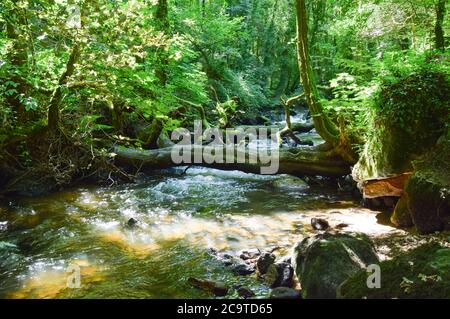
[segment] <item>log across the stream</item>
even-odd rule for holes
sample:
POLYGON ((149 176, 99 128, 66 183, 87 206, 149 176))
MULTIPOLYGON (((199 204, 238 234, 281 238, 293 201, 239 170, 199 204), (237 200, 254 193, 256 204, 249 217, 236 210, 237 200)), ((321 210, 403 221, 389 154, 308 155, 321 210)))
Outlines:
MULTIPOLYGON (((270 164, 263 163, 256 154, 257 150, 246 148, 243 149, 236 146, 231 146, 232 151, 234 148, 234 162, 221 163, 213 162, 209 154, 213 154, 223 151, 223 154, 230 150, 230 146, 223 146, 222 149, 213 146, 195 145, 184 146, 184 152, 190 153, 191 159, 193 158, 195 152, 201 152, 204 156, 204 160, 199 163, 192 164, 180 163, 175 163, 172 158, 172 153, 175 147, 169 147, 152 150, 143 150, 116 146, 114 150, 116 162, 122 165, 133 165, 144 170, 162 169, 179 166, 186 166, 190 165, 213 168, 224 170, 236 170, 248 173, 261 174, 261 167, 268 167, 270 164), (245 163, 239 163, 237 159, 245 155, 245 163), (258 160, 251 162, 249 159, 253 156, 258 160)), ((283 148, 279 149, 279 165, 278 174, 288 174, 296 176, 315 176, 338 177, 350 174, 351 170, 350 165, 339 157, 329 155, 325 152, 318 151, 313 147, 304 147, 302 148, 283 148)))

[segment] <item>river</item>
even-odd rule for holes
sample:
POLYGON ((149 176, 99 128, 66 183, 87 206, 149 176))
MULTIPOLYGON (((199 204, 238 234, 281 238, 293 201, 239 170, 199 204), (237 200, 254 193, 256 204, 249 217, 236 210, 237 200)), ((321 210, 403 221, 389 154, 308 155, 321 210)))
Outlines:
POLYGON ((261 176, 236 172, 226 172, 203 168, 190 168, 185 174, 182 167, 142 177, 137 183, 110 187, 81 187, 45 196, 16 200, 0 208, 0 297, 7 298, 198 298, 211 296, 192 287, 186 282, 189 277, 204 278, 223 281, 229 284, 244 284, 252 288, 260 298, 267 296, 269 290, 253 276, 244 277, 236 276, 208 251, 212 249, 237 255, 241 250, 258 248, 262 250, 278 247, 277 255, 289 254, 292 245, 314 231, 309 224, 312 217, 326 217, 332 225, 348 223, 347 231, 362 231, 372 236, 390 237, 403 236, 403 232, 379 223, 376 212, 365 209, 346 192, 326 184, 310 187, 301 179, 289 176, 261 176), (81 287, 76 289, 67 288, 67 268, 71 265, 78 265, 81 270, 81 287), (126 225, 130 217, 139 222, 136 227, 131 228, 126 225))

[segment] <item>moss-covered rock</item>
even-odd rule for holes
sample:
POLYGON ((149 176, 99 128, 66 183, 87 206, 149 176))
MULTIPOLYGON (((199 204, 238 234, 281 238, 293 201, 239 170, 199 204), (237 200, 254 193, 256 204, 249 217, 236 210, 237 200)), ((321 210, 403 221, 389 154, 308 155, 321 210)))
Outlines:
POLYGON ((381 288, 368 289, 367 284, 368 275, 365 270, 360 271, 342 284, 339 288, 338 297, 350 299, 371 298, 400 298, 405 299, 410 298, 414 299, 421 298, 450 298, 450 249, 435 243, 425 245, 392 260, 386 261, 380 263, 381 273, 381 288))
POLYGON ((403 195, 397 203, 395 207, 394 211, 391 217, 391 221, 395 226, 399 227, 403 227, 405 228, 414 226, 413 221, 408 206, 408 198, 407 194, 403 194, 403 195))
POLYGON ((428 154, 422 161, 414 163, 416 170, 409 180, 406 185, 405 191, 408 197, 408 206, 414 223, 418 231, 423 234, 450 229, 450 139, 448 135, 444 135, 433 151, 428 154))
POLYGON ((341 283, 363 268, 370 264, 378 263, 378 259, 370 240, 365 234, 324 233, 305 239, 297 245, 294 251, 294 266, 297 275, 302 287, 302 297, 312 299, 329 299, 336 298, 336 293, 337 289, 341 283))
POLYGON ((413 170, 411 161, 417 158, 432 148, 445 129, 449 114, 450 86, 447 74, 427 70, 400 79, 393 83, 385 83, 380 92, 373 111, 372 121, 369 127, 364 150, 360 156, 360 160, 353 170, 353 178, 359 182, 403 173, 413 170))

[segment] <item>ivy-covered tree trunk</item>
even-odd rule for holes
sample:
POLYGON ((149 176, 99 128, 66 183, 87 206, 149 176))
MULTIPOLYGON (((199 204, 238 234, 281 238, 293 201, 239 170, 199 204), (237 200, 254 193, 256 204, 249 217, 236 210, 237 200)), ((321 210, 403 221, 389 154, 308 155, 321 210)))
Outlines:
MULTIPOLYGON (((160 85, 164 88, 167 84, 168 80, 168 74, 167 70, 168 66, 168 54, 166 45, 161 46, 157 50, 155 69, 155 74, 158 80, 160 85)), ((170 27, 168 16, 168 5, 167 0, 158 0, 156 8, 155 16, 156 20, 156 29, 165 35, 167 35, 170 27)), ((146 142, 147 146, 151 148, 157 148, 157 141, 164 127, 160 119, 155 117, 152 122, 150 126, 150 134, 146 142)))
MULTIPOLYGON (((155 16, 156 20, 156 26, 157 30, 165 34, 167 34, 169 28, 168 11, 168 5, 167 0, 158 0, 155 16)), ((168 58, 166 49, 165 45, 164 47, 158 48, 155 74, 159 80, 161 85, 164 86, 167 84, 167 72, 168 58)))
POLYGON ((440 50, 444 52, 445 50, 445 39, 443 25, 446 12, 446 4, 447 0, 438 0, 438 2, 436 8, 436 15, 435 36, 435 41, 436 49, 440 50))
POLYGON ((62 87, 67 84, 69 79, 73 74, 75 70, 75 65, 79 59, 80 53, 80 46, 78 43, 74 43, 67 63, 65 72, 61 75, 58 82, 58 86, 55 90, 50 101, 48 113, 48 126, 50 130, 55 132, 59 130, 60 116, 60 105, 62 100, 63 94, 62 87))
POLYGON ((329 144, 334 147, 339 144, 339 131, 337 127, 324 112, 323 107, 319 99, 319 92, 317 88, 309 54, 308 39, 308 19, 305 0, 296 0, 297 26, 297 41, 298 61, 300 69, 301 81, 304 89, 305 95, 314 123, 316 129, 319 135, 329 144))

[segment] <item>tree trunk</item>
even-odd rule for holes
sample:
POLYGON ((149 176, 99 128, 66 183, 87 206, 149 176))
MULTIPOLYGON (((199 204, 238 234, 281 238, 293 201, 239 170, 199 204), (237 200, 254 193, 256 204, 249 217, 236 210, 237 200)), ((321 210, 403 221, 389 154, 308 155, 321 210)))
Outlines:
POLYGON ((305 0, 296 0, 297 24, 297 41, 298 61, 300 69, 301 81, 305 92, 305 96, 314 122, 315 127, 319 135, 334 148, 338 145, 340 140, 339 135, 339 131, 337 127, 324 112, 322 104, 320 103, 319 94, 312 68, 309 54, 308 39, 308 20, 305 2, 305 0))
MULTIPOLYGON (((312 148, 306 148, 300 149, 297 148, 293 149, 281 149, 279 155, 279 167, 278 174, 288 174, 296 176, 317 176, 338 177, 350 174, 350 167, 347 162, 336 156, 328 156, 326 153, 318 151, 312 148)), ((116 160, 119 164, 140 167, 145 170, 152 170, 161 169, 179 166, 187 166, 190 164, 177 164, 172 161, 172 147, 155 150, 140 150, 121 147, 116 147, 114 150, 116 160)), ((234 163, 216 163, 208 164, 203 159, 202 163, 194 164, 196 166, 209 167, 224 170, 237 170, 249 173, 261 174, 261 167, 268 166, 263 164, 259 160, 255 163, 252 163, 248 160, 250 155, 255 152, 247 149, 244 152, 246 160, 245 163, 237 163, 237 159, 239 154, 243 155, 243 152, 239 150, 235 146, 234 157, 234 163)), ((192 160, 195 151, 209 154, 214 153, 214 146, 190 145, 186 150, 190 155, 192 160)), ((225 152, 225 146, 219 151, 225 152)))
POLYGON ((60 106, 62 99, 63 94, 62 87, 67 84, 69 79, 73 74, 75 70, 75 65, 79 59, 80 53, 80 45, 76 41, 73 45, 71 53, 68 61, 66 65, 66 69, 59 79, 58 86, 55 90, 50 101, 48 112, 48 125, 50 130, 54 132, 59 131, 60 113, 60 106))
MULTIPOLYGON (((81 50, 82 42, 76 35, 73 40, 72 49, 68 60, 66 66, 64 73, 59 78, 57 87, 54 91, 51 98, 47 115, 48 119, 48 126, 50 130, 55 133, 60 131, 60 105, 62 101, 63 97, 63 88, 68 82, 75 71, 75 66, 79 59, 81 54, 81 50)), ((85 19, 88 15, 88 8, 92 1, 93 0, 85 0, 81 8, 80 13, 80 18, 81 24, 79 28, 83 30, 85 23, 85 19)))
POLYGON ((15 89, 16 93, 7 96, 6 98, 8 105, 12 108, 13 112, 19 115, 19 120, 21 115, 25 110, 25 108, 19 97, 21 95, 26 95, 27 89, 27 84, 24 78, 21 74, 25 74, 27 62, 27 45, 25 39, 25 35, 20 33, 26 22, 22 12, 16 6, 6 12, 6 32, 7 36, 12 42, 12 47, 9 51, 8 57, 13 68, 11 74, 11 81, 15 83, 16 87, 12 87, 9 89, 15 89))
POLYGON ((448 0, 438 0, 438 2, 436 8, 436 15, 435 36, 435 43, 436 49, 441 50, 443 53, 445 50, 445 39, 443 25, 446 12, 446 1, 448 0))
MULTIPOLYGON (((168 76, 167 74, 168 56, 166 45, 164 45, 158 49, 155 74, 158 79, 161 85, 164 86, 167 84, 168 76)), ((169 26, 168 13, 168 5, 167 0, 158 0, 155 16, 156 20, 156 26, 157 30, 165 34, 168 33, 169 26)))
MULTIPOLYGON (((164 88, 166 87, 168 80, 168 67, 169 59, 166 44, 164 44, 158 48, 156 59, 155 74, 158 79, 160 85, 164 88)), ((168 5, 167 0, 158 0, 155 14, 156 22, 156 29, 161 32, 165 35, 168 33, 170 26, 168 16, 168 5)), ((153 148, 157 147, 157 142, 160 135, 164 127, 164 126, 161 120, 155 117, 151 124, 150 130, 151 134, 146 142, 149 146, 153 148)))

